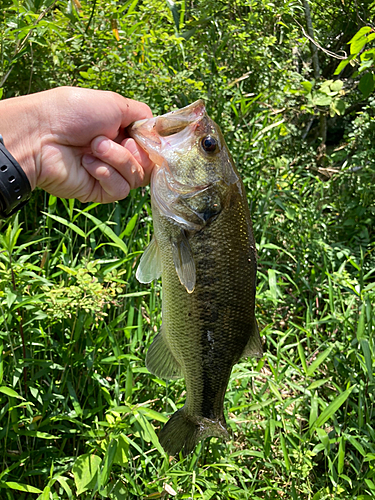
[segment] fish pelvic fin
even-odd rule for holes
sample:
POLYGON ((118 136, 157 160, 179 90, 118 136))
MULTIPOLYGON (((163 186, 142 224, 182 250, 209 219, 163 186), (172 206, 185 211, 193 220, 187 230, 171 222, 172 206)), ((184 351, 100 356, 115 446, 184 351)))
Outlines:
POLYGON ((263 353, 261 338, 260 337, 258 325, 256 320, 254 317, 254 325, 248 342, 244 349, 243 353, 242 353, 241 357, 253 357, 258 358, 262 357, 263 353))
POLYGON ((182 451, 184 456, 186 456, 193 451, 198 442, 206 437, 213 436, 225 439, 229 438, 224 417, 220 420, 213 420, 203 417, 197 417, 189 415, 184 406, 172 415, 159 434, 159 440, 161 445, 168 454, 173 456, 182 451))
POLYGON ((146 367, 151 373, 162 379, 177 379, 183 376, 180 364, 178 363, 165 340, 162 332, 157 334, 148 350, 146 357, 146 367))

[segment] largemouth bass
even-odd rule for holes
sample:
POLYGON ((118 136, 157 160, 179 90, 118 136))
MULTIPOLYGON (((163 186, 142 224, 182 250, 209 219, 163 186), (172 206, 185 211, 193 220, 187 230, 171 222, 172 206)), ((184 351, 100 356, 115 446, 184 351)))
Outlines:
POLYGON ((191 452, 200 439, 210 436, 228 438, 223 408, 224 397, 233 365, 243 356, 262 356, 262 348, 254 312, 256 276, 256 252, 249 209, 244 188, 219 128, 207 115, 203 101, 200 100, 184 108, 158 117, 135 122, 128 133, 147 151, 156 165, 151 178, 151 197, 154 231, 153 239, 143 254, 136 275, 140 282, 147 283, 162 276, 162 327, 147 352, 146 365, 149 371, 160 378, 169 379, 184 377, 186 384, 186 401, 184 406, 171 416, 159 435, 160 443, 168 454, 174 455, 182 450, 185 455, 191 452))

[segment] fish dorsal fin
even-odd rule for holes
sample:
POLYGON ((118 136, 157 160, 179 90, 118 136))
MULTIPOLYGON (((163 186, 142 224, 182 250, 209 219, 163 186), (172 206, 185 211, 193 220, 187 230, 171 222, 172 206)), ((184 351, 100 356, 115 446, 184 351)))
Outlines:
POLYGON ((162 270, 161 257, 158 245, 154 235, 150 243, 147 247, 142 256, 136 273, 136 277, 139 282, 144 283, 149 283, 161 276, 162 270))
POLYGON ((165 341, 165 340, 161 331, 154 339, 146 355, 146 367, 151 373, 162 379, 176 379, 183 377, 181 367, 174 357, 169 347, 165 341))
POLYGON ((261 340, 259 333, 258 323, 254 317, 254 326, 250 335, 249 341, 245 347, 241 357, 254 357, 258 358, 262 356, 263 352, 261 340))
POLYGON ((173 262, 178 276, 181 283, 186 289, 188 293, 192 293, 194 291, 196 279, 196 272, 195 263, 191 248, 184 231, 181 231, 177 238, 171 240, 173 262))

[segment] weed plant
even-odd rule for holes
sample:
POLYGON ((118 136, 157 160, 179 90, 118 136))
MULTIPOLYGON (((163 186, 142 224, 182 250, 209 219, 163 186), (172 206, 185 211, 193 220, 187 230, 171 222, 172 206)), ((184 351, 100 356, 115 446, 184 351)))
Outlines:
MULTIPOLYGON (((204 4, 137 2, 112 3, 99 1, 93 4, 61 1, 55 9, 50 2, 7 2, 8 22, 2 28, 4 96, 20 93, 65 83, 115 90, 148 102, 156 114, 205 96, 210 113, 221 126, 248 193, 259 257, 256 314, 264 343, 264 357, 259 360, 243 360, 234 367, 224 403, 231 439, 226 443, 214 438, 204 440, 189 457, 168 458, 156 438, 168 416, 185 403, 184 382, 159 380, 145 369, 145 354, 161 323, 161 282, 145 286, 135 280, 135 268, 153 233, 148 187, 131 193, 127 199, 112 205, 82 204, 36 191, 29 206, 0 226, 0 498, 5 500, 182 499, 216 499, 369 500, 375 496, 374 267, 374 101, 369 98, 357 114, 347 119, 342 142, 318 158, 318 142, 303 136, 307 119, 301 107, 302 92, 291 92, 306 75, 293 73, 290 48, 298 43, 296 27, 284 24, 300 14, 300 4, 292 2, 278 7, 267 2, 240 2, 226 6, 211 1, 204 4)), ((299 48, 302 58, 309 48, 299 48)))

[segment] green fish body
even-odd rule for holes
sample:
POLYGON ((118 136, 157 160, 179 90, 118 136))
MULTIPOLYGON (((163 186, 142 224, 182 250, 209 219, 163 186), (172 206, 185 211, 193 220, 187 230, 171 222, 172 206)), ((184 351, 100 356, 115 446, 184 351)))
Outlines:
POLYGON ((154 230, 154 238, 142 257, 136 276, 142 282, 149 282, 162 275, 162 329, 155 338, 147 354, 146 365, 150 372, 161 378, 170 379, 184 377, 186 385, 186 404, 172 416, 160 433, 160 443, 168 454, 174 455, 182 450, 185 455, 191 452, 200 440, 209 436, 228 437, 223 409, 224 397, 233 365, 245 356, 262 356, 262 347, 254 314, 256 275, 256 253, 249 210, 244 189, 219 128, 208 116, 201 100, 182 109, 159 117, 134 123, 130 133, 149 154, 156 164, 151 179, 151 195, 154 230))

